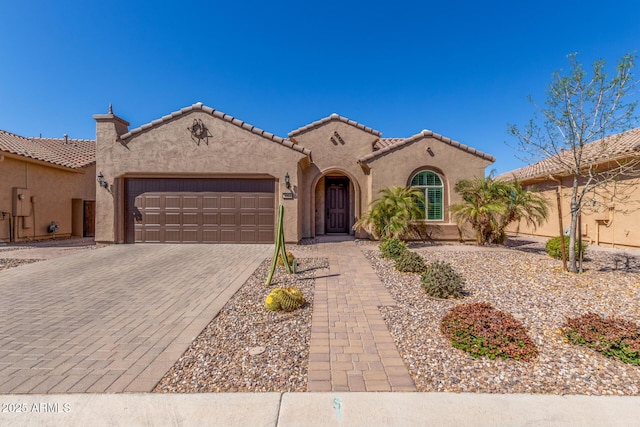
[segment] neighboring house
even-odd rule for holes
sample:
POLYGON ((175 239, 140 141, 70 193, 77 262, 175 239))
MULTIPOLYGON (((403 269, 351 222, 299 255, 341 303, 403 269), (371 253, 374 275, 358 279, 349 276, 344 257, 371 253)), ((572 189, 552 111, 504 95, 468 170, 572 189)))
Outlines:
POLYGON ((84 236, 93 236, 95 229, 95 197, 96 187, 95 156, 95 141, 80 139, 27 138, 0 130, 0 242, 14 242, 55 237, 84 236))
MULTIPOLYGON (((585 173, 589 167, 602 171, 609 171, 621 165, 627 165, 629 170, 608 184, 588 193, 581 216, 582 239, 593 245, 634 248, 640 246, 640 179, 640 127, 632 130, 605 138, 585 145, 583 154, 585 173)), ((543 237, 550 237, 559 235, 557 200, 556 192, 560 192, 563 229, 566 234, 570 226, 570 214, 569 199, 572 191, 573 177, 562 164, 571 164, 572 151, 568 150, 561 153, 520 169, 502 174, 495 178, 504 180, 517 179, 528 189, 540 191, 549 202, 550 211, 548 221, 543 225, 534 229, 523 223, 512 226, 506 231, 543 237)), ((584 185, 584 178, 579 185, 584 185)))
POLYGON ((284 230, 287 242, 333 233, 363 235, 361 230, 353 231, 354 222, 366 211, 381 189, 391 186, 416 186, 424 190, 429 199, 425 223, 432 224, 441 233, 435 238, 458 239, 458 231, 449 211, 449 205, 459 200, 452 187, 458 180, 483 176, 486 167, 494 161, 493 157, 430 131, 423 131, 408 138, 381 138, 380 132, 335 114, 293 131, 284 139, 200 103, 197 103, 129 131, 129 123, 110 112, 93 116, 97 123, 96 141, 97 171, 104 180, 106 188, 98 188, 96 241, 124 243, 146 242, 269 243, 274 241, 276 206, 281 203, 285 206, 284 230))

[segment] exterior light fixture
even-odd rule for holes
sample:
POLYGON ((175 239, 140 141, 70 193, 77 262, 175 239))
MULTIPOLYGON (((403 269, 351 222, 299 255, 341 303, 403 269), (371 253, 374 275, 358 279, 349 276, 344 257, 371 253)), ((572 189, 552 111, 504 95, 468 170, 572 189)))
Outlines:
POLYGON ((103 173, 100 171, 97 176, 97 181, 101 187, 105 188, 105 190, 108 186, 108 182, 105 179, 103 173))
POLYGON ((286 188, 289 189, 291 189, 290 176, 287 171, 284 178, 286 188))

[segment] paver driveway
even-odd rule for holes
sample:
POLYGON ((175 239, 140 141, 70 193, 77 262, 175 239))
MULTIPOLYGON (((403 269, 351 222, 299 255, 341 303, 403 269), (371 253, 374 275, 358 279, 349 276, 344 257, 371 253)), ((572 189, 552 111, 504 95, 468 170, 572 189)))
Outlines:
POLYGON ((201 331, 272 250, 272 245, 163 245, 115 245, 11 269, 0 272, 0 393, 128 392, 149 392, 201 331))

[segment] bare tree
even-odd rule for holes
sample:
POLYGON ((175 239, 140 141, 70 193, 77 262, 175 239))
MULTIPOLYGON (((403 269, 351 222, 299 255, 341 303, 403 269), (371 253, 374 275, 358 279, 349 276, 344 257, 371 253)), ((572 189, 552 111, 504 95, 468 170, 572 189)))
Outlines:
POLYGON ((605 71, 605 60, 595 61, 590 77, 577 60, 577 53, 568 55, 570 68, 566 76, 560 71, 554 73, 548 88, 545 106, 537 105, 530 95, 529 100, 535 107, 534 117, 522 130, 514 125, 509 125, 508 132, 518 140, 519 149, 527 155, 527 161, 542 160, 544 167, 557 176, 572 176, 570 203, 571 221, 569 231, 569 270, 577 273, 577 264, 575 246, 579 214, 588 203, 591 208, 594 198, 590 196, 608 186, 615 185, 621 178, 638 174, 640 159, 637 143, 630 147, 620 147, 626 131, 635 126, 637 118, 634 114, 637 101, 633 100, 634 90, 638 82, 632 75, 636 56, 630 52, 619 59, 614 76, 609 77, 605 71))

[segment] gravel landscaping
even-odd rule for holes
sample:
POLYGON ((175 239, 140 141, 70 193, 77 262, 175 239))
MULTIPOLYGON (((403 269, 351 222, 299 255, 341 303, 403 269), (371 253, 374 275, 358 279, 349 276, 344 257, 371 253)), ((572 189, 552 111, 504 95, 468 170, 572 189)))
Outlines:
POLYGON ((585 273, 578 275, 562 272, 560 261, 551 259, 544 253, 542 244, 530 243, 511 249, 498 247, 484 248, 456 245, 419 246, 412 248, 428 262, 439 260, 448 262, 465 277, 468 296, 459 300, 438 300, 427 297, 416 274, 395 272, 393 261, 380 258, 376 246, 369 244, 361 245, 362 249, 377 273, 398 303, 395 307, 382 307, 382 314, 419 391, 612 395, 640 395, 640 368, 604 356, 590 349, 566 343, 559 331, 567 317, 579 316, 590 311, 606 316, 618 316, 640 325, 640 271, 638 259, 592 250, 585 264, 585 273), (465 352, 452 348, 440 331, 440 321, 450 308, 465 302, 488 302, 496 308, 510 313, 524 324, 541 353, 533 362, 507 360, 474 359, 465 352))
POLYGON ((270 266, 270 260, 264 261, 254 273, 199 336, 155 388, 154 392, 283 392, 306 391, 314 276, 323 272, 328 266, 326 259, 314 258, 298 258, 298 274, 290 275, 285 272, 284 267, 277 267, 271 287, 264 285, 270 266), (264 308, 265 298, 274 287, 298 287, 308 303, 293 312, 271 312, 264 308))
MULTIPOLYGON (((508 241, 507 247, 478 247, 474 245, 441 244, 429 245, 413 244, 410 249, 419 254, 428 262, 439 260, 448 262, 465 278, 467 295, 458 301, 429 298, 420 285, 419 274, 396 272, 393 261, 380 258, 377 243, 362 241, 358 245, 395 300, 397 305, 380 308, 382 315, 419 391, 612 395, 640 395, 640 368, 602 355, 589 348, 568 344, 559 332, 566 319, 592 312, 605 316, 617 316, 640 325, 640 256, 635 252, 609 252, 588 248, 584 274, 572 274, 561 271, 561 262, 546 256, 543 243, 518 239, 508 241), (452 306, 470 302, 485 302, 513 315, 524 324, 540 355, 532 361, 476 359, 452 347, 440 331, 440 321, 452 306)), ((289 249, 298 257, 298 275, 287 275, 282 266, 277 268, 272 287, 263 286, 271 261, 266 259, 157 385, 154 392, 268 392, 306 391, 309 341, 315 276, 327 274, 327 259, 314 257, 315 253, 309 245, 289 245, 289 249), (302 308, 289 313, 267 311, 263 306, 265 297, 276 286, 294 286, 301 290, 308 303, 302 308)), ((12 258, 14 248, 2 248, 0 270, 17 266, 38 260, 12 258)))

